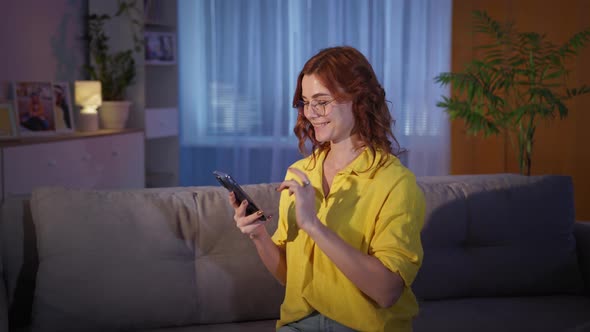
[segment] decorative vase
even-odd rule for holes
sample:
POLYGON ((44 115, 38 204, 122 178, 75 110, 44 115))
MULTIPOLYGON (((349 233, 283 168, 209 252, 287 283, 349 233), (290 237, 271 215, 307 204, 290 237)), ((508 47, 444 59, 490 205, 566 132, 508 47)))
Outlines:
POLYGON ((131 103, 130 101, 103 101, 99 111, 100 126, 104 129, 124 129, 128 118, 130 109, 131 103))

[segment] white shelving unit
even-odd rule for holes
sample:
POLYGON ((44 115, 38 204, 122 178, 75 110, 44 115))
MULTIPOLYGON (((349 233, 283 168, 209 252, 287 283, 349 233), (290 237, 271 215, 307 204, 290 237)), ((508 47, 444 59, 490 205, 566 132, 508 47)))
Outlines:
POLYGON ((176 35, 177 37, 177 0, 149 0, 144 2, 144 28, 146 35, 159 33, 165 36, 172 36, 172 43, 166 43, 166 47, 172 47, 171 51, 173 56, 173 60, 167 59, 160 61, 152 61, 148 59, 144 62, 145 78, 145 103, 144 120, 146 139, 146 187, 169 187, 178 185, 179 153, 178 126, 178 76, 176 35))
MULTIPOLYGON (((174 56, 171 60, 165 55, 162 61, 146 59, 145 53, 139 53, 135 54, 137 74, 135 84, 127 90, 128 97, 132 102, 132 111, 127 127, 136 128, 145 128, 145 181, 146 187, 169 187, 178 185, 179 155, 178 124, 178 74, 176 44, 173 40, 172 46, 166 42, 162 43, 171 47, 164 50, 156 49, 156 54, 161 51, 168 55, 171 50, 174 56)), ((143 27, 147 35, 160 33, 175 38, 177 34, 177 0, 146 0, 137 2, 144 14, 143 19, 143 27)), ((133 42, 128 20, 114 20, 105 26, 113 50, 128 49, 133 42)), ((117 0, 89 0, 89 13, 107 13, 112 15, 117 9, 117 0)))

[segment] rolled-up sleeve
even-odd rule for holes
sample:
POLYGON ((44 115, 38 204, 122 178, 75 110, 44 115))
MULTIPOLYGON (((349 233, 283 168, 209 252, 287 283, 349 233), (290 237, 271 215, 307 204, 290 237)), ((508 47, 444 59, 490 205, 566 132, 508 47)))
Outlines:
POLYGON ((412 284, 422 263, 423 255, 420 233, 424 224, 425 208, 424 194, 416 183, 414 176, 406 176, 395 185, 388 195, 381 209, 376 221, 374 235, 370 243, 369 253, 378 259, 390 270, 399 274, 403 279, 407 288, 412 284))

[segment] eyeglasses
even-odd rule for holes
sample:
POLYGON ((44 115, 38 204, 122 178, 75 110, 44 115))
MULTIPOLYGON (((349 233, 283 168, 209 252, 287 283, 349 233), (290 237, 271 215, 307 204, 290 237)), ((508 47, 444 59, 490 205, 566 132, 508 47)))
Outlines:
POLYGON ((296 103, 295 107, 299 112, 303 114, 304 112, 309 110, 310 106, 313 111, 319 116, 326 116, 332 111, 327 111, 326 106, 333 102, 336 99, 333 99, 329 101, 315 100, 310 101, 312 102, 306 102, 302 100, 300 100, 296 103))

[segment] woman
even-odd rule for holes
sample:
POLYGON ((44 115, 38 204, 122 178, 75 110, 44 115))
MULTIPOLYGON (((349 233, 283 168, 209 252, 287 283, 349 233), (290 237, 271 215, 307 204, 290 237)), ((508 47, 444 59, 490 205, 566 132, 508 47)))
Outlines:
POLYGON ((385 99, 385 93, 367 59, 356 49, 349 47, 335 47, 322 50, 307 62, 299 75, 293 103, 299 113, 294 130, 299 140, 299 149, 303 152, 307 140, 311 141, 313 149, 311 155, 293 164, 277 190, 281 192, 278 227, 272 238, 258 219, 262 212, 245 216, 247 202, 237 202, 232 192, 229 198, 234 208, 237 227, 252 239, 265 266, 287 288, 277 327, 279 331, 411 331, 413 317, 417 314, 418 306, 410 286, 421 264, 423 255, 420 234, 424 219, 424 199, 412 173, 403 166, 394 154, 399 148, 391 130, 392 120, 385 99))
POLYGON ((26 128, 33 131, 41 131, 49 129, 49 124, 47 119, 45 115, 45 111, 40 98, 40 92, 33 92, 31 95, 30 102, 28 108, 28 112, 24 112, 21 118, 21 125, 26 128))

